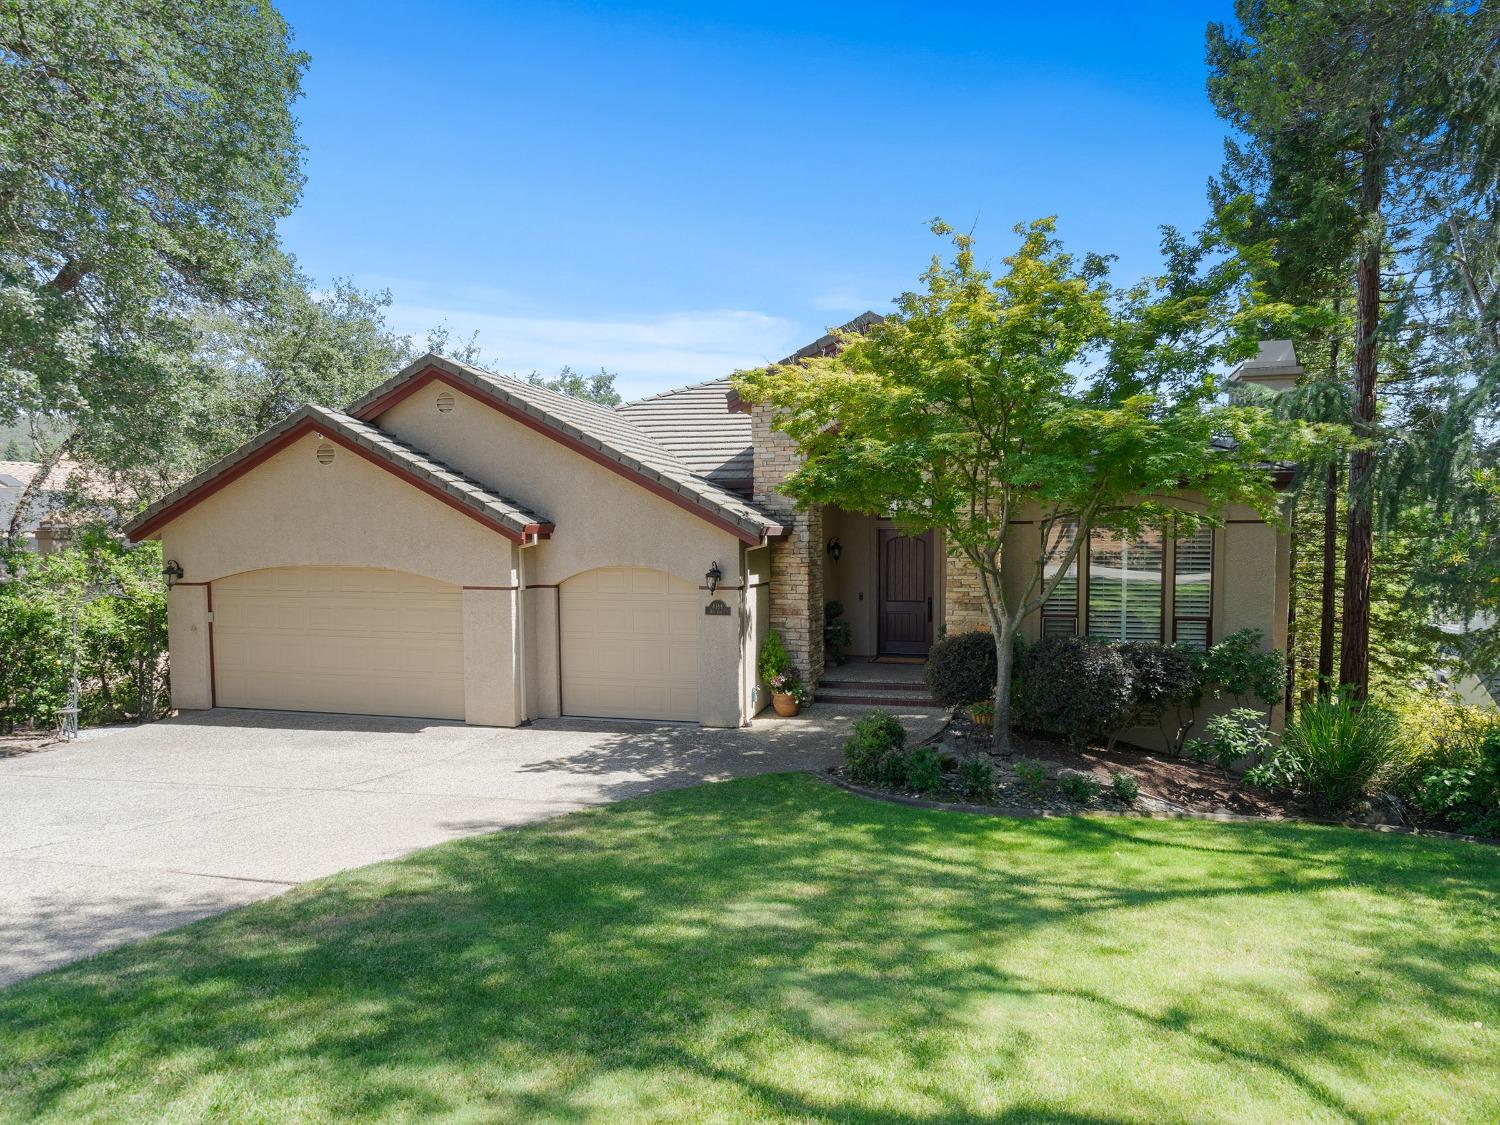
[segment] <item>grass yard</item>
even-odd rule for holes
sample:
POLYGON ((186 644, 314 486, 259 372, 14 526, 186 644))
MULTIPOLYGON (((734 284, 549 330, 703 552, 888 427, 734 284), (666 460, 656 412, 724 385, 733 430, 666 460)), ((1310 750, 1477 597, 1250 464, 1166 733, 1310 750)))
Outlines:
POLYGON ((374 1116, 499 1120, 1174 1121, 1500 1120, 1500 854, 1487 847, 1315 827, 1092 819, 1018 821, 929 812, 870 802, 796 774, 677 791, 512 832, 462 841, 325 881, 0 991, 0 1115, 15 1119, 339 1119, 374 1116))

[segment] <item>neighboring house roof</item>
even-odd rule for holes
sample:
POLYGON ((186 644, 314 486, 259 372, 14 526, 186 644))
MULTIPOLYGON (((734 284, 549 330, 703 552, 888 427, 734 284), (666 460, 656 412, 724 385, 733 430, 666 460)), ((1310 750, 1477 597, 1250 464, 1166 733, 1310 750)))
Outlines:
POLYGON ((729 489, 700 474, 679 455, 634 424, 626 414, 448 358, 429 353, 352 404, 347 413, 369 421, 434 379, 479 398, 509 417, 561 443, 753 544, 782 533, 781 525, 729 489))
POLYGON ((659 444, 671 451, 697 474, 743 497, 753 495, 753 455, 751 418, 746 414, 728 411, 729 379, 723 378, 655 394, 614 408, 659 444))
MULTIPOLYGON (((41 464, 36 462, 0 460, 0 529, 7 525, 23 492, 41 470, 41 464)), ((22 530, 33 533, 48 514, 48 500, 64 489, 70 478, 80 469, 77 463, 65 460, 56 464, 38 493, 34 494, 29 513, 22 523, 22 530)))
POLYGON ((550 521, 457 472, 423 452, 369 424, 338 411, 308 403, 141 512, 124 527, 131 540, 142 539, 301 437, 313 431, 399 476, 442 501, 517 542, 548 535, 553 529, 550 521))

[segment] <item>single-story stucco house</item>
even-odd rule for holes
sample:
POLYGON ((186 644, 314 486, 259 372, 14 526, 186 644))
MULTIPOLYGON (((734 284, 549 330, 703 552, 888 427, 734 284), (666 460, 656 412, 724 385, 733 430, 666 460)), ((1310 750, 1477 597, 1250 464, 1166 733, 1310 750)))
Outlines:
MULTIPOLYGON (((159 538, 174 581, 168 597, 173 705, 184 710, 222 706, 421 716, 503 726, 563 715, 691 721, 718 728, 743 725, 769 702, 755 659, 769 628, 777 628, 804 675, 816 684, 823 671, 823 608, 830 599, 843 603, 856 654, 921 657, 940 633, 983 626, 976 576, 933 535, 907 539, 879 515, 799 508, 776 491, 798 459, 764 406, 741 406, 723 378, 610 409, 429 354, 342 411, 306 405, 141 513, 126 527, 131 539, 159 538)), ((1096 537, 1075 575, 1027 629, 1203 644, 1245 626, 1260 629, 1270 645, 1286 646, 1289 545, 1285 534, 1245 509, 1224 513, 1224 525, 1181 542, 1096 537)), ((1292 357, 1267 351, 1239 371, 1244 380, 1276 386, 1296 378, 1292 357)), ((1020 520, 1011 532, 1028 552, 1039 549, 1038 528, 1020 520)), ((827 336, 796 355, 815 354, 834 345, 827 336)))

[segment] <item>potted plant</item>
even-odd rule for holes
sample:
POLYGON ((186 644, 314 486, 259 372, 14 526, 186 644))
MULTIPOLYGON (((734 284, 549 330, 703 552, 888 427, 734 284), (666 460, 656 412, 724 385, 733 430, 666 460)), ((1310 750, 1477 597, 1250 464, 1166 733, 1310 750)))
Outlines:
POLYGON ((809 703, 811 696, 806 684, 801 681, 793 670, 774 676, 770 682, 773 706, 777 714, 784 717, 792 717, 799 713, 801 708, 809 703))
POLYGON ((759 655, 758 670, 761 678, 767 685, 772 693, 773 706, 778 714, 787 717, 795 716, 802 706, 810 701, 810 692, 799 676, 777 632, 773 629, 769 632, 759 655))
POLYGON ((980 727, 987 729, 992 728, 994 717, 994 701, 984 701, 973 705, 969 709, 970 718, 980 727))

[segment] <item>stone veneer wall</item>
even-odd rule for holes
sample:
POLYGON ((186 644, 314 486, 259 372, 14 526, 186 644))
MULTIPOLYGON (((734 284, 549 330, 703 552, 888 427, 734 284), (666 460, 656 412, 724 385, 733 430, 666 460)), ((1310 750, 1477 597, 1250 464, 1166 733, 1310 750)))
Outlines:
POLYGON ((789 534, 770 543, 770 626, 777 631, 793 660, 810 684, 816 685, 824 669, 823 625, 824 613, 824 542, 822 508, 804 510, 775 490, 800 464, 800 458, 790 437, 771 428, 772 409, 763 403, 751 407, 754 472, 753 495, 756 506, 779 519, 789 534))
POLYGON ((945 627, 948 634, 990 629, 988 616, 985 608, 980 577, 971 563, 961 554, 950 549, 945 560, 945 627))

